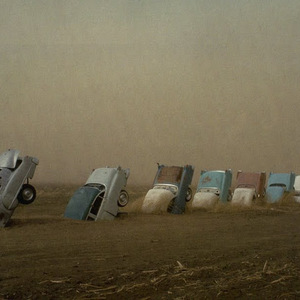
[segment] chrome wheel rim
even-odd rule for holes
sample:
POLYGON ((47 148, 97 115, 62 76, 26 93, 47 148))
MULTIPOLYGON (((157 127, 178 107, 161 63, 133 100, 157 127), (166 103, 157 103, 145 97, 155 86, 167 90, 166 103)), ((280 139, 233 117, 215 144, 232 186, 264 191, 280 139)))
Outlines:
POLYGON ((30 201, 33 197, 34 194, 33 193, 31 189, 27 188, 22 191, 22 196, 25 201, 30 201))

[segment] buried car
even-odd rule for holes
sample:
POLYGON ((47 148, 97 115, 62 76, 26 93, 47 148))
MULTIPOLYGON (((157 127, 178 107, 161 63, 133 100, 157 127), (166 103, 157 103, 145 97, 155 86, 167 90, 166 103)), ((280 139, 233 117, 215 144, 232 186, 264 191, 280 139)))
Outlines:
POLYGON ((192 197, 192 191, 190 187, 194 171, 194 167, 190 165, 180 166, 167 166, 158 164, 158 169, 154 181, 152 189, 149 190, 146 195, 142 205, 142 211, 146 213, 150 213, 158 211, 166 211, 175 214, 182 214, 185 210, 186 202, 190 201, 192 197))
POLYGON ((208 208, 214 205, 219 201, 225 203, 231 200, 231 190, 230 190, 232 179, 232 172, 230 169, 224 171, 220 170, 216 170, 210 171, 202 170, 198 184, 197 189, 192 202, 192 208, 208 208))
POLYGON ((28 156, 20 157, 19 155, 20 151, 15 149, 10 149, 0 155, 0 227, 4 227, 8 222, 19 203, 24 204, 30 204, 36 199, 36 191, 34 187, 29 184, 29 179, 32 179, 36 168, 39 162, 37 158, 28 156))
POLYGON ((129 198, 129 196, 125 188, 130 173, 130 169, 122 169, 120 166, 116 168, 110 168, 108 167, 95 169, 89 177, 86 183, 74 193, 67 206, 63 217, 80 220, 113 220, 119 213, 119 207, 123 207, 127 205, 129 198))
POLYGON ((284 195, 289 193, 293 191, 294 187, 295 177, 295 173, 291 172, 289 173, 270 173, 267 186, 266 193, 266 197, 268 202, 273 203, 278 202, 284 195))
POLYGON ((300 175, 298 175, 295 177, 294 188, 294 200, 299 203, 300 203, 300 175))
POLYGON ((238 171, 236 181, 236 186, 232 198, 232 204, 252 205, 253 199, 264 197, 265 193, 266 173, 264 172, 246 172, 238 171))

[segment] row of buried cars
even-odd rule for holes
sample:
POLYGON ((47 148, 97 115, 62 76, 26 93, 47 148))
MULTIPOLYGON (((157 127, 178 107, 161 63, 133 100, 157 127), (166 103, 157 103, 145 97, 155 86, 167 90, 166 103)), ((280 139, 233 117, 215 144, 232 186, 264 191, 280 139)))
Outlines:
MULTIPOLYGON (((146 194, 142 204, 142 212, 149 213, 164 211, 175 214, 181 214, 185 212, 187 202, 191 202, 191 208, 207 208, 219 203, 229 203, 249 206, 259 198, 270 203, 276 203, 286 195, 291 194, 296 202, 300 203, 300 175, 296 176, 295 173, 270 173, 267 181, 266 172, 246 172, 238 171, 234 191, 231 190, 232 182, 232 170, 201 170, 199 181, 194 196, 191 187, 194 170, 193 165, 177 166, 166 166, 159 163, 152 187, 146 194)), ((68 203, 64 213, 64 217, 77 220, 112 220, 120 213, 119 208, 128 205, 129 195, 126 190, 127 180, 130 173, 129 169, 119 167, 113 168, 108 167, 94 169, 85 184, 75 191, 68 203)), ((29 156, 20 157, 20 150, 10 149, 0 155, 0 227, 6 226, 18 204, 31 204, 36 199, 36 190, 28 181, 33 178, 36 167, 40 161, 36 158, 29 156)))
POLYGON ((292 194, 295 201, 300 203, 300 175, 296 176, 294 172, 288 173, 270 173, 266 186, 266 172, 249 172, 237 171, 235 187, 233 193, 231 189, 232 183, 232 170, 203 170, 202 169, 194 197, 190 186, 194 169, 190 164, 183 167, 170 167, 162 165, 158 165, 158 171, 156 175, 152 189, 148 191, 145 197, 142 208, 143 212, 152 212, 160 208, 176 214, 184 212, 186 202, 191 201, 191 208, 209 208, 219 203, 229 203, 248 206, 252 205, 257 199, 262 199, 269 203, 274 203, 279 202, 285 195, 292 194))

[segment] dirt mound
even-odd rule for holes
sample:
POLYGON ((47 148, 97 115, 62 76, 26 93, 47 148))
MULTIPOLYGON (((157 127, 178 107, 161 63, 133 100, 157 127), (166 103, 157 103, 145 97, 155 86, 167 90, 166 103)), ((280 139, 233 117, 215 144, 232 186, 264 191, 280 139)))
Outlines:
POLYGON ((299 297, 300 276, 299 261, 300 253, 299 218, 300 206, 287 199, 275 205, 257 204, 250 207, 240 207, 228 205, 217 205, 211 210, 192 210, 188 202, 186 214, 174 215, 166 213, 154 214, 140 214, 141 203, 148 189, 135 188, 129 191, 132 200, 124 210, 128 212, 113 221, 102 221, 94 222, 69 220, 62 218, 65 208, 74 190, 75 189, 38 190, 38 199, 30 206, 19 206, 14 214, 9 227, 0 230, 1 263, 0 268, 0 299, 196 299, 235 298, 294 299, 299 297))

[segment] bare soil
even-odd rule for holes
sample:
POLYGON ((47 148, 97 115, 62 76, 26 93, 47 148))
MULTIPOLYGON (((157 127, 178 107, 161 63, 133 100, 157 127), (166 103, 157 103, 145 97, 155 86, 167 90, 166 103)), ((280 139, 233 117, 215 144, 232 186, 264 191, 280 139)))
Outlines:
POLYGON ((123 210, 127 212, 114 220, 93 222, 68 220, 63 218, 65 208, 76 187, 59 188, 38 189, 38 197, 33 204, 26 206, 18 206, 8 227, 0 229, 0 299, 217 299, 300 299, 300 206, 289 199, 275 205, 257 204, 250 208, 219 206, 210 211, 192 211, 188 208, 184 215, 172 215, 167 213, 146 215, 141 213, 139 208, 147 189, 142 187, 130 188, 131 202, 123 210))

